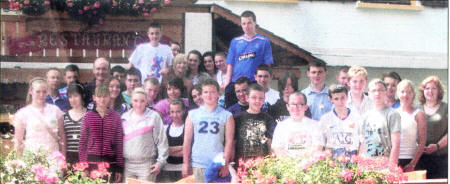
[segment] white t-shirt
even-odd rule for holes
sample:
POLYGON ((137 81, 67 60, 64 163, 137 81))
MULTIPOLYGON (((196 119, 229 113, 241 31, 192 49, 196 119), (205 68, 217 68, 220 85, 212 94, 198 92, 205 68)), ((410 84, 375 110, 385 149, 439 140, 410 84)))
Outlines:
POLYGON ((151 76, 158 78, 161 82, 162 76, 158 73, 165 68, 171 66, 173 58, 172 52, 169 46, 160 43, 157 47, 153 47, 150 43, 145 43, 137 46, 137 47, 134 51, 129 58, 130 63, 132 63, 136 68, 140 70, 142 77, 142 81, 151 76))
POLYGON ((414 156, 418 147, 417 142, 418 135, 417 122, 415 119, 415 117, 419 111, 421 110, 417 109, 411 114, 409 114, 399 108, 395 110, 400 114, 401 120, 401 141, 399 153, 399 159, 412 159, 414 156))
POLYGON ((270 103, 268 104, 273 105, 278 101, 276 100, 280 99, 280 93, 277 91, 271 88, 269 88, 269 89, 265 94, 265 102, 270 103))
POLYGON ((349 115, 344 119, 339 118, 336 114, 334 107, 331 111, 323 115, 320 120, 320 124, 324 133, 326 143, 325 147, 333 151, 340 149, 345 149, 345 151, 349 152, 358 150, 361 139, 360 133, 359 129, 362 123, 362 117, 357 113, 349 110, 349 115))
POLYGON ((297 156, 310 156, 317 151, 317 146, 324 146, 324 138, 318 122, 314 120, 304 117, 301 122, 296 122, 291 117, 277 124, 274 133, 271 148, 279 151, 286 152, 288 156, 294 157, 297 156))
POLYGON ((216 80, 218 83, 220 87, 225 81, 226 77, 226 72, 224 72, 224 73, 220 70, 219 69, 216 75, 216 80))

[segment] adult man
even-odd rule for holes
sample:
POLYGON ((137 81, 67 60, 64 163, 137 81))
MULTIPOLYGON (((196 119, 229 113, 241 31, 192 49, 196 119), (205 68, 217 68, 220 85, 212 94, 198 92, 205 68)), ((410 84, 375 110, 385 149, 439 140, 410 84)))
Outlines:
POLYGON ((271 88, 270 87, 270 81, 271 83, 273 77, 271 68, 268 66, 263 64, 257 67, 255 76, 257 83, 263 87, 265 91, 265 99, 264 103, 263 108, 267 110, 269 105, 274 105, 280 97, 280 92, 271 88))
POLYGON ((345 66, 341 67, 337 75, 336 74, 336 79, 337 83, 342 85, 346 87, 348 91, 349 89, 348 81, 349 82, 348 76, 348 72, 349 68, 348 66, 345 66))
POLYGON ((387 105, 395 109, 399 107, 400 107, 400 102, 399 100, 395 98, 398 83, 401 81, 401 78, 398 73, 397 73, 393 71, 392 72, 386 73, 382 75, 382 79, 385 84, 387 85, 386 98, 386 105, 387 105))
POLYGON ((60 82, 61 77, 60 72, 55 68, 51 68, 46 74, 46 80, 48 85, 49 91, 49 95, 46 97, 45 102, 50 104, 54 104, 60 108, 60 110, 65 111, 69 109, 69 105, 68 101, 59 94, 58 89, 59 86, 61 81, 60 82))
POLYGON ((94 93, 96 86, 98 86, 104 83, 105 80, 110 77, 110 64, 108 60, 105 59, 107 58, 100 57, 95 60, 93 66, 93 72, 94 78, 91 82, 87 83, 85 87, 87 91, 87 94, 88 102, 92 101, 92 96, 94 93))
POLYGON ((316 59, 310 63, 307 71, 307 75, 310 80, 310 85, 306 88, 300 91, 307 96, 308 105, 311 111, 312 119, 316 120, 320 120, 321 116, 331 110, 332 104, 328 97, 328 88, 325 84, 325 79, 327 76, 326 63, 320 59, 316 59))
POLYGON ((249 106, 247 99, 247 89, 251 82, 247 77, 242 77, 238 79, 237 79, 234 84, 235 93, 237 97, 238 101, 233 105, 227 108, 226 110, 230 112, 235 116, 241 112, 246 110, 250 107, 249 106))
POLYGON ((289 118, 279 123, 276 127, 273 136, 271 148, 272 152, 277 156, 289 156, 294 157, 299 156, 311 156, 315 152, 323 150, 324 142, 324 137, 320 128, 319 123, 304 116, 305 112, 308 108, 306 96, 300 92, 295 92, 289 96, 288 104, 286 105, 290 114, 289 118))
POLYGON ((245 76, 254 81, 254 76, 256 71, 256 67, 262 64, 266 64, 270 66, 273 62, 271 45, 270 44, 270 40, 263 36, 256 33, 256 17, 254 13, 250 11, 244 11, 241 15, 241 26, 245 34, 235 38, 231 42, 226 61, 227 65, 227 76, 225 82, 228 85, 225 90, 225 96, 226 106, 228 107, 237 101, 236 97, 234 93, 233 84, 236 80, 242 76, 245 76))
POLYGON ((157 77, 161 83, 162 77, 161 72, 164 72, 167 67, 171 66, 173 58, 172 50, 168 45, 160 44, 160 40, 162 35, 161 24, 154 22, 150 24, 148 30, 147 35, 149 39, 149 43, 144 43, 138 46, 133 52, 129 58, 129 67, 134 67, 141 71, 142 76, 140 78, 144 80, 149 77, 157 77))

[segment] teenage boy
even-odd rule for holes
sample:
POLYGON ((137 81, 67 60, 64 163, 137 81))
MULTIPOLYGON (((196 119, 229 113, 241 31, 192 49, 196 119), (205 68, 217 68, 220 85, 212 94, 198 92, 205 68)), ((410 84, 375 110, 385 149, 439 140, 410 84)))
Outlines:
POLYGON ((264 157, 270 153, 270 147, 273 133, 276 123, 272 117, 266 113, 261 112, 261 108, 265 100, 265 91, 263 87, 257 84, 253 84, 248 87, 247 92, 249 106, 248 110, 240 112, 235 119, 235 144, 233 144, 235 148, 235 161, 237 164, 240 159, 246 160, 251 158, 255 158, 260 156, 264 157))
POLYGON ((134 89, 137 87, 141 86, 141 72, 137 69, 133 67, 126 72, 126 79, 125 83, 126 87, 126 90, 122 92, 122 95, 125 101, 130 105, 131 105, 131 95, 134 89))
POLYGON ((256 67, 262 64, 272 65, 273 63, 272 51, 269 39, 261 35, 256 33, 256 15, 251 11, 246 10, 241 15, 241 27, 245 34, 235 38, 231 41, 226 61, 227 65, 227 76, 225 82, 226 90, 225 88, 226 107, 228 107, 237 101, 236 97, 234 93, 233 84, 236 80, 242 76, 245 76, 254 81, 254 76, 256 72, 256 67))
POLYGON ((201 95, 205 103, 198 108, 190 111, 186 119, 185 126, 185 131, 183 147, 183 163, 182 170, 183 178, 193 172, 196 183, 205 183, 205 170, 212 162, 212 161, 219 153, 224 152, 225 161, 224 166, 220 167, 219 176, 224 177, 229 175, 228 171, 232 153, 232 148, 235 124, 231 113, 218 106, 218 99, 220 95, 219 90, 219 86, 217 82, 211 79, 207 79, 202 84, 202 91, 201 95))
POLYGON ((80 75, 78 66, 73 64, 72 64, 65 66, 64 82, 65 80, 66 86, 64 87, 59 89, 58 91, 61 96, 66 99, 68 98, 67 95, 67 91, 69 84, 74 82, 79 83, 78 78, 79 80, 79 75, 80 75))
POLYGON ((129 58, 129 64, 130 68, 134 66, 142 72, 142 76, 140 78, 156 77, 161 81, 162 77, 161 73, 172 64, 173 56, 171 49, 168 45, 160 44, 160 40, 162 35, 161 24, 154 22, 150 24, 148 30, 147 35, 149 39, 149 43, 144 43, 139 45, 133 52, 129 58))
POLYGON ((289 100, 287 106, 290 116, 289 118, 281 122, 276 126, 273 137, 271 148, 272 152, 277 156, 289 156, 294 157, 299 156, 311 156, 315 152, 323 150, 324 142, 324 138, 318 122, 304 116, 305 112, 308 108, 306 96, 300 92, 294 92, 289 96, 289 100))
POLYGON ((363 138, 363 142, 361 145, 360 154, 373 157, 380 156, 389 157, 389 164, 396 165, 398 161, 400 141, 401 121, 399 113, 385 104, 386 92, 386 85, 381 79, 373 79, 369 84, 369 96, 373 103, 371 108, 363 117, 363 122, 361 130, 363 138))
POLYGON ((337 75, 336 76, 336 80, 338 83, 339 84, 343 85, 348 89, 349 89, 348 82, 348 72, 349 68, 348 66, 345 66, 341 67, 337 75))
POLYGON ((310 85, 306 88, 300 91, 307 96, 308 105, 312 115, 312 119, 316 120, 320 120, 320 117, 331 110, 332 104, 328 97, 328 88, 325 84, 325 80, 327 76, 327 72, 326 63, 319 59, 315 59, 314 61, 310 62, 307 71, 307 75, 310 80, 310 85))
POLYGON ((126 72, 125 68, 121 67, 123 66, 117 65, 115 66, 111 69, 111 75, 116 78, 119 79, 120 83, 123 84, 125 83, 125 78, 126 72))
POLYGON ((266 65, 261 65, 257 67, 255 76, 254 77, 256 80, 257 84, 258 84, 264 88, 265 94, 265 99, 264 103, 263 108, 267 110, 269 105, 274 105, 280 97, 280 92, 271 88, 270 87, 270 83, 272 80, 272 71, 270 67, 266 65))
POLYGON ((247 89, 251 82, 249 78, 245 77, 241 77, 235 81, 234 86, 235 93, 237 97, 238 101, 238 102, 231 106, 226 109, 228 111, 232 113, 234 117, 235 116, 237 115, 242 111, 246 111, 249 107, 249 105, 247 99, 247 89))
POLYGON ((179 54, 181 50, 180 44, 177 42, 170 42, 170 47, 174 58, 177 54, 179 54))
POLYGON ((321 126, 324 131, 325 141, 325 148, 331 151, 335 157, 340 155, 349 156, 356 155, 358 150, 360 141, 359 130, 361 123, 361 118, 358 113, 352 111, 346 106, 348 89, 343 85, 331 85, 328 92, 330 100, 333 103, 334 107, 331 111, 327 113, 322 116, 320 122, 321 126))
POLYGON ((369 97, 364 93, 367 83, 367 73, 366 69, 360 66, 351 66, 348 72, 349 81, 349 85, 350 89, 347 102, 347 107, 349 107, 356 112, 357 112, 362 116, 372 107, 372 103, 369 97))
POLYGON ((63 97, 59 94, 58 88, 60 84, 60 78, 61 80, 60 72, 55 68, 51 68, 46 74, 46 79, 48 86, 49 90, 48 88, 49 93, 45 100, 46 103, 53 104, 57 106, 58 106, 61 111, 66 111, 68 110, 70 105, 69 104, 68 99, 63 97))
POLYGON ((397 72, 391 71, 393 72, 385 73, 382 75, 382 79, 385 83, 387 85, 387 89, 386 96, 387 94, 386 101, 387 106, 391 106, 392 108, 397 109, 399 106, 400 108, 400 102, 399 100, 395 98, 398 83, 401 81, 401 78, 397 72))

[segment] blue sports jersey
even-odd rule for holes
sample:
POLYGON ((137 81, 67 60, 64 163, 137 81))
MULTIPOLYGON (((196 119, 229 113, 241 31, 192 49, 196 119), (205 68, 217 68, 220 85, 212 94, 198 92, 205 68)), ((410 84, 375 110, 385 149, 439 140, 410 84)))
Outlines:
POLYGON ((254 77, 257 67, 262 64, 273 64, 272 49, 271 50, 270 40, 262 35, 256 34, 253 38, 249 38, 244 35, 234 38, 231 42, 227 57, 226 64, 233 64, 232 82, 233 82, 243 75, 254 81, 254 77))
POLYGON ((192 121, 193 125, 193 135, 194 135, 192 147, 192 152, 191 159, 193 167, 204 168, 208 167, 214 158, 217 154, 224 151, 225 135, 225 125, 227 121, 232 115, 232 114, 221 107, 218 107, 212 111, 207 110, 204 106, 201 106, 197 109, 189 111, 189 116, 192 121))

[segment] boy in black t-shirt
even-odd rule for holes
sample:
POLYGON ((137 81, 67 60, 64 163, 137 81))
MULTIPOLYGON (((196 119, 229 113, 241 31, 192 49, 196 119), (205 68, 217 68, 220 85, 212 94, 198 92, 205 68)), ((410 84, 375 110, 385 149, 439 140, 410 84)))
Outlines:
POLYGON ((251 84, 247 90, 247 100, 249 104, 248 110, 240 112, 235 118, 235 161, 239 161, 240 158, 246 160, 250 158, 254 158, 260 156, 267 156, 270 152, 270 146, 273 133, 276 124, 272 117, 266 113, 261 112, 261 107, 265 100, 265 95, 264 88, 257 84, 251 84))

